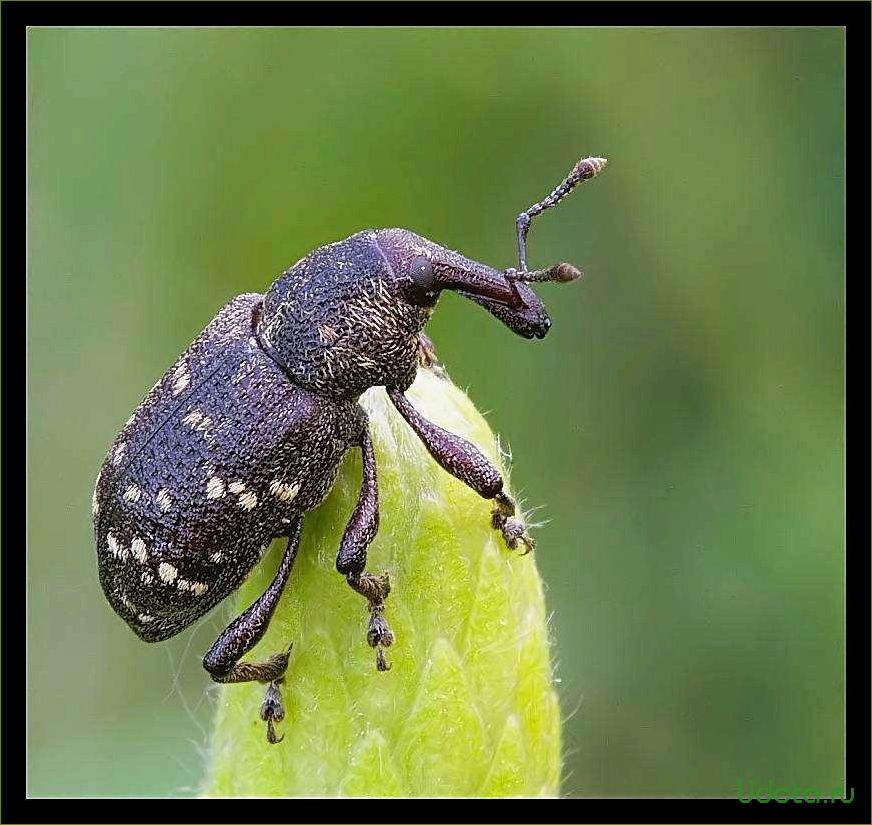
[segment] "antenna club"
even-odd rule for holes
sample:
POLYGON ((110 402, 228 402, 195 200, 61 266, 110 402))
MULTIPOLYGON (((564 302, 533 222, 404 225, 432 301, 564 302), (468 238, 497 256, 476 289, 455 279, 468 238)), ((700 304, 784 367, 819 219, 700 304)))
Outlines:
POLYGON ((577 176, 582 179, 588 179, 597 175, 607 165, 608 161, 606 158, 598 157, 589 157, 581 160, 577 163, 571 174, 573 176, 577 176))
POLYGON ((503 273, 510 282, 515 281, 526 283, 541 283, 550 282, 565 283, 573 281, 582 276, 582 272, 572 264, 566 262, 562 262, 548 269, 537 270, 533 271, 509 269, 503 273))
POLYGON ((555 282, 564 283, 573 281, 579 278, 582 274, 580 270, 571 264, 563 262, 552 268, 553 278, 555 282))

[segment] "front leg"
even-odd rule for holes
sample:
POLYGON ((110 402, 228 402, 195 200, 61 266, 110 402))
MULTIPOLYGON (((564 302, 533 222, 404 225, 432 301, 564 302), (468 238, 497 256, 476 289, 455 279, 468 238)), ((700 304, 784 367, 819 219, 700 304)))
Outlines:
POLYGON ((500 530, 508 547, 513 550, 517 549, 519 542, 525 546, 524 554, 532 551, 535 546, 533 539, 529 536, 523 523, 516 515, 517 508, 514 500, 503 491, 504 483, 501 474, 473 444, 426 420, 410 403, 403 393, 395 389, 389 389, 388 394, 393 404, 425 445, 427 449, 440 466, 484 498, 494 500, 496 507, 492 514, 493 527, 500 530))
POLYGON ((283 559, 273 581, 264 593, 242 614, 225 629, 204 657, 203 665, 214 681, 221 683, 234 683, 252 681, 270 683, 261 708, 261 718, 267 722, 267 738, 272 744, 281 740, 275 737, 273 723, 283 720, 284 714, 279 687, 287 667, 290 649, 273 655, 263 662, 240 662, 239 660, 259 642, 265 633, 291 571, 298 549, 303 518, 297 518, 291 529, 283 559))
POLYGON ((427 335, 422 332, 418 334, 417 362, 419 366, 432 372, 441 378, 447 378, 447 373, 444 367, 438 359, 433 342, 427 335))
POLYGON ((384 603, 390 591, 389 575, 374 576, 365 570, 368 547, 377 533, 379 520, 378 497, 374 451, 368 430, 364 429, 360 441, 362 456, 362 485, 354 511, 345 531, 336 560, 336 569, 345 576, 349 585, 368 600, 370 612, 367 641, 376 651, 377 670, 385 671, 390 668, 383 651, 393 643, 394 637, 384 618, 384 603))

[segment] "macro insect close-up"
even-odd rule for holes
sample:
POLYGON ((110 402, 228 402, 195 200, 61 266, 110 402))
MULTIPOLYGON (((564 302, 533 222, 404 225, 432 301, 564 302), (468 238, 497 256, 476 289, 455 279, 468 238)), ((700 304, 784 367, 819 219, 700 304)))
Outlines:
POLYGON ((367 549, 377 533, 380 516, 375 458, 365 412, 356 401, 370 387, 384 387, 397 410, 441 467, 494 505, 490 520, 510 551, 530 552, 535 546, 500 473, 474 445, 423 418, 404 395, 419 368, 438 365, 433 344, 422 331, 444 289, 476 302, 523 339, 544 338, 552 322, 529 283, 574 281, 582 273, 568 262, 537 270, 527 268, 526 240, 532 219, 559 203, 577 185, 596 176, 607 163, 602 157, 581 158, 555 189, 516 218, 519 268, 498 271, 404 229, 365 230, 309 253, 282 274, 264 294, 244 294, 230 301, 143 399, 113 443, 100 470, 93 493, 92 509, 100 582, 110 604, 144 642, 158 642, 178 634, 240 586, 275 537, 288 541, 278 572, 267 590, 223 631, 203 658, 204 668, 216 683, 259 682, 268 685, 260 711, 270 744, 281 741, 274 726, 286 717, 281 694, 292 644, 258 662, 240 661, 263 637, 293 569, 306 513, 325 499, 347 450, 360 449, 363 469, 360 493, 337 552, 335 568, 368 605, 367 643, 374 649, 377 670, 391 669, 384 652, 395 641, 386 614, 391 585, 388 575, 367 571, 367 549))
POLYGON ((68 4, 3 3, 7 34, 26 41, 25 93, 26 288, 19 304, 26 317, 26 791, 37 798, 539 798, 711 800, 795 787, 848 798, 846 603, 856 577, 845 540, 846 104, 849 29, 868 36, 864 4, 779 4, 783 24, 757 25, 753 4, 734 3, 736 26, 688 3, 692 26, 655 26, 582 5, 579 24, 382 26, 369 8, 365 26, 299 26, 287 4, 191 4, 204 25, 177 25, 172 4, 117 5, 138 12, 131 25, 103 24, 114 4, 92 4, 71 23, 68 4))

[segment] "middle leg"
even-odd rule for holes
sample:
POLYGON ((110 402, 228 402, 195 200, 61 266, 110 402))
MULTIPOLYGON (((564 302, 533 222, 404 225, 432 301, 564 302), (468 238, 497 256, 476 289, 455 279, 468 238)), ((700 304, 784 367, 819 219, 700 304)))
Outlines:
POLYGON ((365 570, 368 547, 377 533, 379 520, 378 497, 374 451, 369 431, 364 428, 360 440, 362 459, 362 485, 354 511, 345 531, 336 560, 337 571, 346 576, 349 585, 368 600, 370 612, 367 640, 370 646, 375 649, 377 670, 385 671, 391 668, 385 658, 384 649, 393 644, 394 636, 384 618, 384 603, 390 591, 388 573, 376 577, 365 570))

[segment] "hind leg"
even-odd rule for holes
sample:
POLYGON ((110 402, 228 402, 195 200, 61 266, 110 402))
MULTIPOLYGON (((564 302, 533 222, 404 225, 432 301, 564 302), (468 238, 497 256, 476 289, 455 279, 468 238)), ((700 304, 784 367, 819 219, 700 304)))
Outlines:
POLYGON ((290 649, 274 654, 263 662, 240 662, 239 660, 259 642, 265 633, 291 571, 298 548, 303 519, 298 518, 291 529, 283 559, 273 581, 264 593, 243 613, 228 626, 214 643, 203 659, 203 665, 214 681, 221 683, 232 683, 255 681, 270 683, 260 711, 261 718, 267 723, 267 738, 272 744, 281 740, 276 738, 273 723, 283 720, 284 710, 279 689, 287 666, 290 649))

